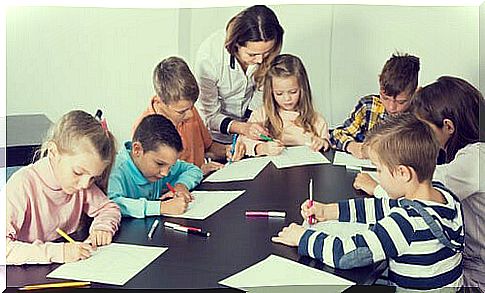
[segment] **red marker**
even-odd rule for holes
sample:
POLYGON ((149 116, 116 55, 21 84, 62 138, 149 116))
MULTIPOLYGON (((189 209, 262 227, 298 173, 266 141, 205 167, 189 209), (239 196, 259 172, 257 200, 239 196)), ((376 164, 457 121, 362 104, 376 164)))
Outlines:
MULTIPOLYGON (((308 204, 308 208, 311 208, 313 205, 313 180, 314 179, 310 178, 309 185, 309 195, 310 199, 308 204)), ((312 215, 308 217, 308 223, 311 225, 316 223, 316 220, 314 215, 312 215)))
POLYGON ((200 231, 195 230, 187 228, 187 227, 180 226, 176 226, 172 228, 174 229, 174 230, 187 233, 187 234, 191 234, 205 237, 209 237, 210 236, 210 232, 200 231))
POLYGON ((175 195, 177 193, 173 186, 168 182, 166 182, 166 185, 169 190, 170 191, 175 195))
POLYGON ((164 226, 174 229, 176 227, 180 227, 187 228, 187 229, 201 232, 202 230, 201 228, 197 228, 188 226, 181 225, 176 223, 169 222, 165 221, 167 222, 164 222, 164 226))

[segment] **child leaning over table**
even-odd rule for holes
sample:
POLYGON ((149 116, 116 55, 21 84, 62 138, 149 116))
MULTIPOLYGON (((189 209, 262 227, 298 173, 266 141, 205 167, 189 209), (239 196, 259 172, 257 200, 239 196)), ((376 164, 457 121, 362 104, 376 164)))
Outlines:
POLYGON ((464 238, 463 220, 460 203, 450 191, 439 183, 431 182, 439 149, 439 144, 430 127, 409 113, 390 117, 386 122, 372 128, 364 144, 370 158, 377 168, 377 173, 382 186, 390 195, 390 199, 360 198, 330 204, 316 203, 309 209, 307 201, 303 203, 301 213, 304 218, 314 215, 317 221, 336 220, 343 222, 356 222, 374 224, 369 230, 346 237, 340 237, 304 228, 294 223, 282 230, 272 241, 298 247, 299 254, 315 258, 332 267, 343 269, 365 266, 384 260, 388 261, 389 269, 389 281, 400 289, 428 290, 446 287, 461 287, 463 274, 462 263, 462 254, 464 238))

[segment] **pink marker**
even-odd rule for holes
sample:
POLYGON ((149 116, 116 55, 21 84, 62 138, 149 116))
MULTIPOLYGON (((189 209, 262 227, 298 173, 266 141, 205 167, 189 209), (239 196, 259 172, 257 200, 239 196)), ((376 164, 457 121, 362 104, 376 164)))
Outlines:
POLYGON ((246 211, 245 214, 247 216, 253 216, 270 217, 286 217, 286 212, 282 211, 246 211))
MULTIPOLYGON (((308 208, 311 208, 313 205, 313 180, 314 179, 310 178, 309 185, 309 195, 310 199, 308 204, 308 208)), ((311 225, 316 223, 316 220, 314 215, 312 215, 308 217, 308 223, 311 225)))

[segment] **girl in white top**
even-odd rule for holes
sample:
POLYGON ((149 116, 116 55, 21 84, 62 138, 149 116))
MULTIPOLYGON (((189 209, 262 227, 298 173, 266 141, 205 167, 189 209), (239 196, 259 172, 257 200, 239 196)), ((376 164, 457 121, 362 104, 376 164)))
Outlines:
MULTIPOLYGON (((455 77, 442 76, 435 82, 419 90, 412 99, 410 108, 419 118, 428 123, 435 133, 442 147, 446 153, 446 163, 436 167, 433 179, 443 183, 460 198, 463 208, 465 232, 465 245, 463 261, 464 265, 464 287, 479 287, 483 292, 485 288, 485 212, 485 183, 482 176, 481 181, 479 174, 485 174, 485 129, 479 125, 479 116, 485 114, 485 101, 481 93, 466 81, 455 77)), ((383 197, 388 196, 377 183, 364 174, 358 174, 353 186, 377 197, 383 197)))
POLYGON ((315 151, 322 149, 326 150, 329 146, 328 138, 329 134, 327 124, 323 117, 314 111, 311 92, 307 74, 302 62, 298 57, 287 54, 281 54, 274 59, 265 77, 263 102, 264 106, 254 111, 248 121, 268 129, 268 136, 263 136, 256 140, 244 135, 239 138, 246 144, 246 153, 251 156, 258 155, 278 155, 287 146, 308 145, 315 151))
POLYGON ((212 136, 215 141, 226 144, 231 143, 231 134, 243 134, 257 139, 260 133, 267 134, 265 129, 256 124, 246 123, 252 110, 261 104, 261 97, 255 94, 262 84, 264 75, 272 59, 280 53, 283 37, 283 31, 274 12, 266 6, 256 5, 244 10, 232 18, 227 24, 225 33, 217 32, 212 35, 201 44, 196 56, 194 71, 200 87, 200 94, 196 106, 205 122, 211 131, 212 136))

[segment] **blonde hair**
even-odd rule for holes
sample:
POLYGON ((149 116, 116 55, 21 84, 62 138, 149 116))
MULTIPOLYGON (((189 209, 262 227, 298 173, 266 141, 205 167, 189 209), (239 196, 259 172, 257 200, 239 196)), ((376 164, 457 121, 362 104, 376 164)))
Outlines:
POLYGON ((254 79, 258 88, 262 87, 265 74, 269 67, 272 60, 280 53, 282 45, 284 31, 279 22, 275 13, 269 7, 262 5, 256 5, 245 9, 232 18, 228 23, 226 27, 226 32, 225 47, 231 56, 231 67, 234 61, 239 47, 245 47, 247 42, 274 41, 274 45, 269 54, 262 62, 253 74, 254 79))
POLYGON ((155 91, 158 97, 160 97, 165 104, 177 103, 180 100, 187 100, 195 103, 199 95, 199 88, 197 82, 188 65, 182 58, 176 57, 168 57, 160 62, 155 68, 153 74, 153 83, 155 91))
POLYGON ((366 136, 364 143, 364 148, 368 153, 371 149, 378 157, 379 162, 389 169, 391 173, 395 171, 399 165, 411 167, 416 172, 419 183, 425 180, 431 180, 435 169, 439 150, 439 143, 432 129, 424 122, 418 119, 412 113, 403 113, 391 116, 371 129, 366 136))
POLYGON ((315 125, 318 117, 314 109, 312 102, 312 96, 307 74, 302 62, 298 57, 288 54, 283 54, 276 57, 273 61, 266 75, 264 84, 263 97, 264 106, 267 117, 264 125, 270 131, 271 136, 279 139, 282 133, 283 127, 283 122, 279 114, 280 107, 274 98, 273 93, 273 77, 281 78, 296 77, 300 90, 300 97, 295 109, 300 113, 295 122, 299 126, 303 128, 305 132, 309 132, 315 135, 318 135, 314 125, 315 125))
POLYGON ((116 146, 115 139, 111 132, 103 127, 102 124, 91 115, 81 110, 75 110, 63 115, 58 122, 51 127, 45 140, 40 149, 34 154, 34 160, 47 156, 49 152, 49 145, 54 142, 60 154, 72 154, 75 146, 79 144, 81 140, 87 140, 107 166, 100 178, 95 182, 99 188, 106 192, 107 188, 109 175, 116 156, 116 146))

